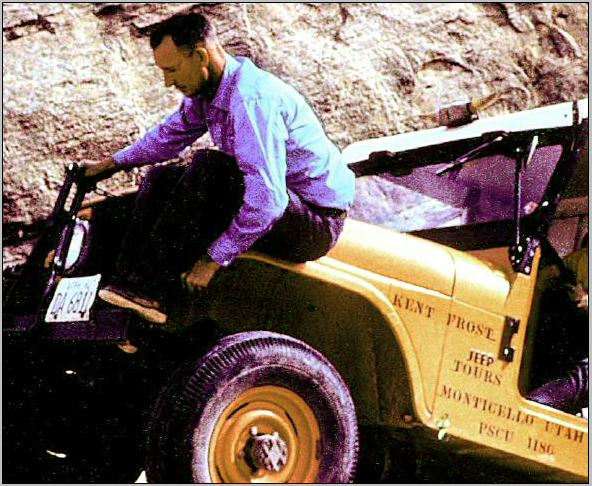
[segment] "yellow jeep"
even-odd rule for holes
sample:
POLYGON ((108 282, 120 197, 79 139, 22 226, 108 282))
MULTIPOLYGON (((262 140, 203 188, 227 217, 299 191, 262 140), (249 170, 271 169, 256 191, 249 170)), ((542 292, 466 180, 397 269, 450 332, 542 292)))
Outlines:
POLYGON ((30 479, 32 463, 45 479, 77 478, 81 480, 129 481, 145 468, 149 482, 319 482, 387 481, 401 478, 392 473, 428 450, 467 462, 484 458, 535 481, 588 482, 588 420, 580 414, 568 414, 524 397, 588 352, 588 331, 573 320, 559 292, 550 292, 570 278, 560 258, 578 247, 588 222, 588 99, 446 127, 354 143, 344 150, 344 158, 357 176, 357 196, 338 244, 327 256, 305 264, 295 264, 248 252, 216 277, 205 295, 181 297, 164 330, 143 322, 123 310, 114 310, 93 299, 99 279, 109 277, 133 199, 133 190, 90 202, 79 211, 81 196, 65 210, 66 195, 74 183, 83 195, 91 189, 70 169, 70 186, 62 193, 51 220, 26 265, 9 275, 4 310, 5 372, 15 377, 5 389, 5 464, 12 479, 30 479), (140 351, 127 355, 111 344, 129 341, 140 351))

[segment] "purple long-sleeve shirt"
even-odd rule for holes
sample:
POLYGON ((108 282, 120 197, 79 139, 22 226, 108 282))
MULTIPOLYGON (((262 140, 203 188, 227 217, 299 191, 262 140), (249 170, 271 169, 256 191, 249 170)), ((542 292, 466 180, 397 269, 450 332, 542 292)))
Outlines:
POLYGON ((209 257, 225 267, 262 237, 282 215, 288 203, 287 187, 304 199, 316 206, 345 209, 353 202, 355 184, 354 175, 343 162, 339 151, 327 137, 315 114, 299 93, 273 75, 258 68, 249 59, 227 56, 223 75, 214 99, 210 102, 199 96, 183 98, 180 108, 138 141, 114 155, 115 164, 123 169, 164 161, 178 156, 180 152, 208 131, 218 149, 234 157, 244 175, 245 189, 243 204, 229 227, 208 248, 209 257))

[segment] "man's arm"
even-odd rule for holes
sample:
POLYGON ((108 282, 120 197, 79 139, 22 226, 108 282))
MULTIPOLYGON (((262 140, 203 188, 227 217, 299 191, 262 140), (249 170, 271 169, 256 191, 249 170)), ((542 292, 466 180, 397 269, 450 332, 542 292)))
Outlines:
POLYGON ((190 98, 184 97, 178 110, 170 115, 160 124, 152 128, 138 141, 115 154, 113 158, 116 166, 122 169, 130 169, 134 167, 167 161, 178 156, 178 154, 208 131, 203 102, 196 98, 190 98))
POLYGON ((107 173, 117 170, 117 168, 112 157, 109 157, 104 159, 98 160, 83 160, 81 163, 85 170, 85 177, 94 177, 100 175, 98 174, 107 173))
POLYGON ((168 117, 160 124, 148 131, 143 137, 133 144, 118 152, 113 156, 98 160, 83 160, 82 164, 86 169, 85 175, 91 178, 103 173, 107 177, 116 171, 153 163, 162 162, 175 157, 184 149, 204 134, 207 130, 205 119, 197 100, 184 98, 179 109, 168 117))
POLYGON ((238 166, 244 176, 245 191, 242 206, 226 231, 221 234, 210 246, 207 252, 210 258, 222 266, 227 266, 240 254, 249 249, 259 239, 268 232, 276 221, 280 218, 288 204, 288 197, 286 185, 287 160, 286 145, 288 137, 287 129, 281 115, 281 108, 276 103, 263 100, 254 100, 243 105, 233 113, 234 131, 234 153, 238 166))

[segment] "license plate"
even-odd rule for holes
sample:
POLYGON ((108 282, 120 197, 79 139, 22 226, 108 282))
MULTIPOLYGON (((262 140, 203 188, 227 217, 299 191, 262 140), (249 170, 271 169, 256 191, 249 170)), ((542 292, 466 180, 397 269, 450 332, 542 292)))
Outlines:
POLYGON ((48 309, 45 320, 47 322, 57 322, 88 321, 90 318, 90 310, 95 300, 101 276, 102 275, 98 274, 93 276, 70 278, 63 278, 59 281, 48 309))

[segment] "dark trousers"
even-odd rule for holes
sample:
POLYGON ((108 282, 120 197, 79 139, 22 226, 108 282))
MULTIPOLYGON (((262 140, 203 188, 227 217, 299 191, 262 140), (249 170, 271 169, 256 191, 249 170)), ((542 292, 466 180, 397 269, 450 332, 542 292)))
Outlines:
MULTIPOLYGON (((243 175, 232 157, 214 150, 202 150, 197 153, 190 165, 171 164, 152 168, 140 185, 128 231, 124 239, 117 265, 118 277, 154 298, 166 299, 166 293, 179 286, 181 273, 189 270, 197 260, 205 255, 210 244, 227 229, 241 207, 244 193, 243 175)), ((252 249, 279 258, 294 262, 303 262, 313 260, 326 254, 335 244, 343 228, 345 211, 314 206, 301 199, 298 195, 288 190, 289 202, 285 212, 268 233, 255 243, 252 249)))

